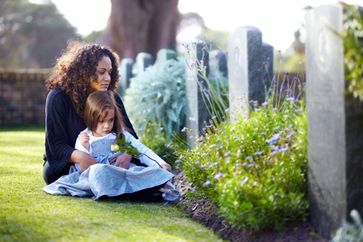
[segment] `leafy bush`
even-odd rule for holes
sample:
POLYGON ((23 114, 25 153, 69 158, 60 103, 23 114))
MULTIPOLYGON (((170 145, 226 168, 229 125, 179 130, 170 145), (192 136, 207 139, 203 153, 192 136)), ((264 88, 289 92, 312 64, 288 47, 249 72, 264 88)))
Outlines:
POLYGON ((184 124, 186 113, 185 114, 186 102, 185 93, 184 66, 183 62, 175 60, 168 60, 168 61, 157 64, 150 67, 144 72, 132 79, 130 86, 126 91, 125 98, 125 105, 129 115, 133 122, 137 130, 144 131, 149 123, 160 125, 167 138, 171 136, 174 131, 179 132, 184 124))
POLYGON ((307 167, 306 156, 306 118, 302 103, 295 104, 293 100, 285 100, 278 109, 269 104, 264 106, 252 112, 248 120, 241 119, 234 124, 224 123, 216 128, 210 128, 207 135, 201 137, 197 145, 191 150, 178 150, 181 166, 187 177, 199 191, 205 193, 210 200, 219 207, 220 213, 233 225, 237 227, 246 227, 257 230, 265 228, 273 228, 278 229, 287 223, 304 217, 307 209, 306 186, 307 167))
POLYGON ((165 134, 162 128, 158 125, 154 123, 148 123, 142 133, 142 135, 140 139, 142 143, 146 145, 152 150, 166 161, 171 165, 174 166, 175 161, 177 158, 175 152, 171 147, 173 145, 171 145, 174 141, 174 137, 180 137, 176 134, 174 134, 174 136, 168 140, 167 139, 165 134))
POLYGON ((344 55, 345 73, 345 77, 348 82, 348 92, 352 94, 361 101, 363 101, 363 54, 362 56, 363 48, 363 8, 351 5, 345 4, 343 6, 345 11, 344 18, 344 28, 345 32, 344 37, 344 55))

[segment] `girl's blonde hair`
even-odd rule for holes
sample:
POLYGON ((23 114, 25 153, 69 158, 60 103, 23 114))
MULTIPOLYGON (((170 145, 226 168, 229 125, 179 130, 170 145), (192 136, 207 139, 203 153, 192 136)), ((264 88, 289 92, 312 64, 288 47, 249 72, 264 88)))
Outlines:
POLYGON ((114 96, 114 92, 110 91, 96 91, 91 93, 88 97, 86 101, 83 117, 88 129, 92 131, 96 129, 99 120, 103 120, 108 114, 107 109, 114 109, 115 114, 113 131, 115 132, 118 138, 120 138, 122 134, 122 128, 127 129, 123 122, 123 118, 117 106, 114 96))

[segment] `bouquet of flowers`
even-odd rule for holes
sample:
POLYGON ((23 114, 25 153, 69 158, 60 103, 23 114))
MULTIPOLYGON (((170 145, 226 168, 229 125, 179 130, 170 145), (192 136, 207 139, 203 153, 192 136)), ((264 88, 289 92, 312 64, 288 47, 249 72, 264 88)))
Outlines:
POLYGON ((117 142, 111 145, 111 150, 114 152, 125 152, 132 156, 136 158, 142 155, 136 148, 131 145, 131 142, 126 142, 125 137, 122 135, 117 141, 117 142))

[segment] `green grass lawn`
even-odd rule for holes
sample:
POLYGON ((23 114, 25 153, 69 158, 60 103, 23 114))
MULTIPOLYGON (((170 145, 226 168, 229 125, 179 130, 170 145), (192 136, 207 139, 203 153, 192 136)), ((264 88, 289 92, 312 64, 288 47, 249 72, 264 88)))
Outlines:
POLYGON ((193 221, 182 211, 178 207, 146 203, 134 203, 117 200, 94 201, 88 198, 80 198, 48 195, 41 190, 45 184, 42 178, 42 156, 44 148, 44 131, 40 128, 0 128, 0 241, 159 241, 221 241, 211 230, 193 221))

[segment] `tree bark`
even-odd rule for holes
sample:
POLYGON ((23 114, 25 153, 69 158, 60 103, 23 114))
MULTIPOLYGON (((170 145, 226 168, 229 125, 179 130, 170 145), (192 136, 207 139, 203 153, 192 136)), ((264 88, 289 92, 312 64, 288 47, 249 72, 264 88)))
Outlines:
POLYGON ((104 38, 105 44, 109 46, 113 49, 123 58, 135 58, 139 52, 146 52, 154 55, 162 48, 170 48, 175 49, 176 41, 176 31, 179 20, 179 14, 177 8, 178 0, 111 0, 111 12, 105 32, 104 38))

